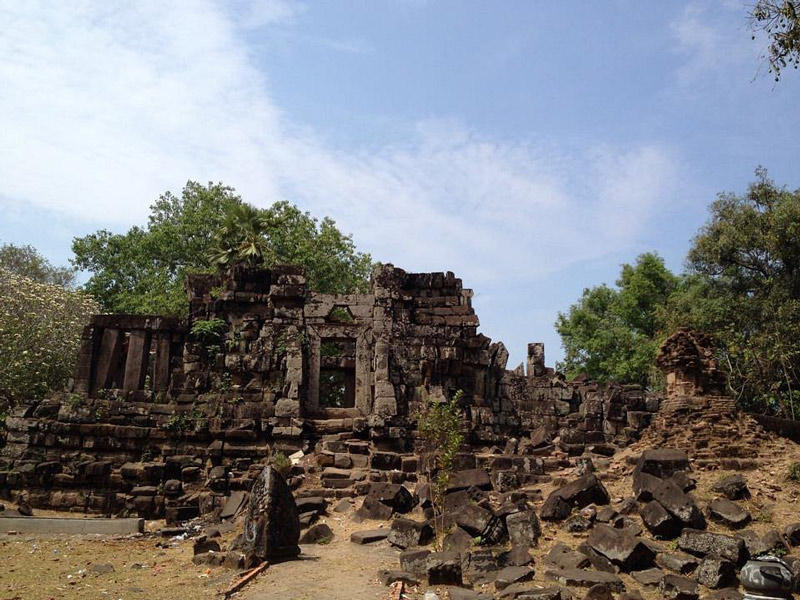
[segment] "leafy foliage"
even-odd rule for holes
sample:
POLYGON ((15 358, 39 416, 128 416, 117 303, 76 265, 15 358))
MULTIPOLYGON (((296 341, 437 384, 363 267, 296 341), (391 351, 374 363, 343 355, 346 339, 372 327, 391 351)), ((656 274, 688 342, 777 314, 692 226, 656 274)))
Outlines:
POLYGON ((210 271, 208 257, 215 233, 222 225, 229 211, 242 202, 231 187, 210 183, 206 186, 189 181, 179 197, 167 191, 152 205, 147 227, 134 227, 124 234, 116 234, 103 230, 73 240, 74 266, 92 273, 84 289, 98 299, 106 311, 115 313, 183 315, 187 309, 183 284, 186 273, 210 271))
POLYGON ((444 529, 444 503, 445 495, 451 479, 457 454, 464 441, 464 437, 460 427, 461 408, 459 404, 463 394, 463 390, 458 390, 449 401, 438 401, 432 397, 426 397, 416 416, 419 435, 424 442, 427 451, 433 453, 434 461, 429 466, 427 476, 431 486, 434 520, 437 532, 437 540, 441 541, 444 529))
POLYGON ((100 312, 100 307, 94 300, 83 292, 68 290, 60 286, 37 282, 31 279, 0 268, 0 412, 24 398, 38 398, 53 390, 62 389, 72 374, 77 357, 82 329, 88 322, 91 315, 100 312))
POLYGON ((792 192, 776 186, 761 167, 745 195, 723 193, 709 206, 710 218, 694 238, 687 259, 688 272, 677 277, 670 273, 655 254, 641 255, 634 266, 624 265, 615 290, 603 285, 585 291, 581 299, 565 314, 560 314, 556 325, 566 350, 565 368, 569 376, 584 372, 594 378, 654 384, 652 362, 660 342, 679 327, 689 327, 709 334, 717 341, 720 366, 726 372, 729 390, 744 409, 800 417, 800 190, 792 192))
POLYGON ((210 319, 200 319, 193 322, 191 329, 191 334, 200 342, 207 345, 219 344, 226 329, 227 325, 225 321, 219 318, 214 318, 210 319))
POLYGON ((26 277, 36 282, 70 288, 75 284, 75 269, 63 267, 55 267, 33 247, 29 245, 17 246, 13 244, 2 244, 0 248, 0 267, 12 273, 26 277))
POLYGON ((267 234, 270 228, 270 220, 265 212, 245 203, 234 205, 226 216, 223 224, 214 237, 214 247, 211 254, 212 263, 222 266, 237 264, 256 266, 263 264, 269 253, 267 234))
POLYGON ((103 230, 73 240, 74 266, 92 273, 84 289, 100 301, 106 311, 119 313, 184 315, 187 308, 183 284, 186 274, 192 272, 210 272, 219 267, 233 264, 266 265, 289 263, 304 267, 309 288, 322 292, 343 293, 366 290, 372 263, 369 255, 357 252, 351 237, 340 232, 330 218, 319 221, 286 202, 279 202, 267 209, 259 209, 244 203, 231 187, 210 183, 206 186, 189 181, 179 197, 166 191, 152 206, 146 227, 134 227, 124 234, 116 234, 103 230))
POLYGON ((271 466, 285 479, 288 477, 291 471, 292 464, 290 459, 283 452, 279 451, 272 455, 270 462, 271 466))
POLYGON ((800 2, 796 0, 757 0, 750 14, 750 28, 754 32, 752 38, 756 39, 755 31, 764 31, 769 38, 766 58, 769 64, 769 72, 773 74, 776 81, 780 80, 782 70, 789 66, 797 69, 800 64, 800 2))
POLYGON ((688 314, 672 313, 675 319, 713 334, 721 344, 721 364, 728 372, 730 389, 745 408, 781 412, 793 418, 797 416, 795 405, 800 399, 800 190, 792 192, 776 186, 763 168, 756 170, 756 180, 745 195, 721 194, 710 208, 710 219, 694 239, 687 259, 689 268, 699 278, 696 290, 705 300, 688 314))
POLYGON ((604 285, 585 290, 580 300, 571 306, 566 314, 559 313, 556 323, 565 351, 565 360, 560 366, 571 377, 583 373, 596 380, 614 380, 622 382, 634 382, 647 385, 651 378, 652 367, 659 341, 659 315, 657 308, 663 306, 678 286, 679 279, 666 268, 662 259, 654 252, 639 255, 634 265, 624 264, 614 289, 604 285))

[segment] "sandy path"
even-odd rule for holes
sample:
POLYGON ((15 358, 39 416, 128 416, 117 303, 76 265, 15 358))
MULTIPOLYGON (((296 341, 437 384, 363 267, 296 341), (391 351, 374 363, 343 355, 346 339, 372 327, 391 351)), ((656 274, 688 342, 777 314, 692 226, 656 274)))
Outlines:
POLYGON ((239 597, 243 600, 314 600, 322 598, 326 600, 362 600, 384 599, 388 597, 389 590, 377 581, 377 571, 382 568, 399 569, 398 552, 385 541, 364 545, 350 542, 350 534, 354 531, 378 528, 386 523, 368 521, 360 524, 354 524, 337 517, 324 519, 334 532, 334 539, 327 545, 301 545, 302 552, 301 559, 272 565, 258 577, 257 581, 246 589, 239 597))

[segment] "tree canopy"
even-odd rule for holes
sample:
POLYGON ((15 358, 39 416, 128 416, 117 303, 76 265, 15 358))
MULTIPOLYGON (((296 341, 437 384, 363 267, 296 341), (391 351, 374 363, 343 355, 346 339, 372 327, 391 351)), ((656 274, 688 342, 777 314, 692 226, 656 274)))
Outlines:
POLYGON ((729 386, 744 405, 796 413, 794 403, 800 399, 800 254, 800 189, 793 192, 775 185, 763 168, 756 171, 756 178, 745 195, 721 194, 710 207, 710 218, 694 239, 687 260, 689 270, 704 282, 705 310, 694 309, 687 315, 675 315, 690 325, 706 329, 720 341, 723 364, 729 372, 729 386))
POLYGON ((723 193, 709 206, 709 219, 693 239, 687 258, 687 271, 675 277, 656 254, 644 254, 632 265, 623 265, 616 289, 603 285, 584 291, 582 297, 564 314, 559 314, 556 326, 567 354, 563 366, 569 376, 584 372, 595 379, 654 384, 652 365, 659 343, 679 327, 687 326, 711 335, 718 344, 719 365, 727 374, 729 390, 745 408, 797 417, 800 413, 795 405, 800 399, 800 190, 793 192, 775 185, 762 167, 744 195, 723 193))
POLYGON ((102 230, 73 240, 74 266, 92 273, 84 289, 98 299, 106 311, 119 313, 184 315, 187 307, 183 283, 188 272, 209 272, 225 264, 239 263, 271 265, 280 262, 289 262, 304 267, 309 288, 327 292, 352 292, 366 288, 372 262, 369 255, 357 252, 351 237, 340 232, 330 218, 320 221, 286 202, 278 202, 266 209, 260 209, 243 202, 234 189, 220 184, 203 185, 189 181, 179 197, 167 191, 154 203, 146 227, 132 227, 125 235, 102 230))
POLYGON ((596 380, 612 380, 648 384, 658 342, 658 308, 663 306, 678 284, 678 278, 666 268, 662 258, 653 252, 639 255, 633 265, 623 264, 616 289, 603 285, 584 290, 581 298, 565 313, 559 313, 556 323, 566 354, 562 367, 570 377, 584 373, 596 380))
POLYGON ((761 31, 767 34, 769 41, 765 57, 769 65, 769 72, 773 74, 776 81, 780 80, 782 70, 791 65, 795 70, 800 66, 800 0, 757 0, 750 13, 750 27, 753 32, 753 39, 757 39, 756 32, 761 31))
POLYGON ((13 244, 2 244, 0 248, 0 267, 11 273, 27 277, 38 283, 50 284, 68 288, 72 287, 75 282, 75 270, 71 268, 54 266, 33 247, 29 245, 18 246, 13 244))

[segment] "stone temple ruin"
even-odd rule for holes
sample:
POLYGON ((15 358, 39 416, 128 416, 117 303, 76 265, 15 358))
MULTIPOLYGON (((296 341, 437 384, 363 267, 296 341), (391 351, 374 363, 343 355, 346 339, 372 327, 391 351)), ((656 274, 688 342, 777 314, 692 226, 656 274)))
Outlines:
POLYGON ((545 366, 543 345, 529 344, 527 365, 507 370, 507 349, 479 333, 470 293, 452 273, 410 273, 386 264, 374 270, 369 294, 335 295, 307 291, 301 270, 283 265, 268 271, 238 267, 219 275, 191 275, 186 283, 190 316, 186 322, 162 317, 99 315, 85 329, 73 390, 23 404, 7 419, 8 437, 0 456, 0 495, 34 507, 146 517, 207 524, 243 516, 241 533, 223 549, 210 528, 193 540, 195 564, 250 569, 231 590, 273 563, 306 552, 301 546, 329 541, 334 534, 327 522, 313 523, 330 510, 351 515, 348 522, 385 521, 380 528, 351 532, 354 544, 385 543, 398 550, 399 569, 379 569, 378 578, 400 599, 404 585, 446 586, 449 599, 643 600, 644 596, 675 599, 742 599, 737 587, 787 598, 800 582, 800 557, 767 557, 800 545, 800 521, 769 529, 752 523, 775 497, 776 454, 800 456, 797 446, 771 436, 750 416, 737 413, 724 388, 709 338, 681 329, 663 343, 656 361, 667 377, 663 399, 638 387, 567 379, 545 366), (436 514, 433 487, 419 472, 432 458, 418 437, 416 417, 422 402, 459 398, 464 441, 436 514), (441 528, 441 546, 433 548, 434 526, 441 528), (706 471, 733 471, 710 482, 706 471))
POLYGON ((301 269, 282 265, 269 270, 238 267, 219 275, 191 275, 186 282, 190 316, 187 322, 160 316, 99 315, 85 328, 73 390, 19 406, 7 419, 8 439, 0 457, 0 489, 5 497, 24 496, 32 506, 177 519, 221 510, 231 492, 249 490, 267 458, 279 451, 288 454, 319 450, 319 465, 342 469, 320 481, 324 492, 332 496, 354 495, 368 471, 372 479, 400 482, 416 478, 415 411, 424 397, 449 397, 462 389, 463 424, 471 451, 462 453, 459 468, 485 468, 506 487, 537 481, 559 462, 548 455, 554 446, 574 457, 588 449, 607 455, 637 437, 658 409, 659 399, 636 386, 604 385, 581 380, 569 381, 545 366, 543 344, 529 344, 527 368, 507 369, 507 348, 477 332, 479 321, 471 305, 471 293, 453 273, 408 273, 389 264, 375 269, 368 294, 335 295, 308 291, 301 269), (531 437, 538 441, 522 454, 486 453, 493 446, 504 448, 510 438, 531 437))

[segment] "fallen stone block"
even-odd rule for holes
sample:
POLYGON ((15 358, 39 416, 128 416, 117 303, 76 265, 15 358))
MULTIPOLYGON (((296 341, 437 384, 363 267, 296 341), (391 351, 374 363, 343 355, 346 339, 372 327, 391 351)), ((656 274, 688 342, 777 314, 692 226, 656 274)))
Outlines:
POLYGON ((434 533, 433 529, 428 522, 420 522, 409 519, 402 518, 398 518, 393 521, 387 540, 393 545, 404 549, 428 543, 433 539, 434 533))
POLYGON ((624 591, 624 585, 621 579, 617 575, 609 573, 597 571, 586 571, 575 569, 548 569, 545 573, 545 578, 556 581, 566 587, 590 588, 595 585, 600 584, 608 586, 609 588, 618 593, 624 591))
POLYGON ((686 471, 690 469, 690 465, 686 451, 681 449, 657 448, 659 449, 650 449, 643 452, 637 464, 637 469, 644 473, 650 474, 662 479, 668 478, 674 473, 680 471, 686 471))
POLYGON ((695 573, 695 577, 700 584, 712 589, 716 589, 727 586, 737 580, 735 566, 732 562, 716 556, 706 556, 700 563, 695 573))
POLYGON ((390 530, 388 528, 384 529, 378 529, 361 531, 355 532, 351 534, 351 542, 359 544, 368 544, 377 542, 382 540, 387 539, 390 530))
POLYGON ((426 565, 429 585, 453 585, 458 586, 462 585, 462 568, 460 555, 456 553, 440 552, 428 554, 426 561, 426 565))
POLYGON ((747 557, 744 541, 740 538, 716 533, 700 531, 686 528, 678 539, 678 547, 682 550, 703 557, 710 554, 725 558, 737 565, 741 565, 747 557))
POLYGON ((734 474, 719 481, 712 486, 712 491, 722 494, 729 500, 737 500, 749 498, 750 494, 745 478, 742 474, 734 474))
POLYGON ((584 508, 590 504, 601 505, 606 505, 610 503, 610 498, 606 489, 594 474, 588 474, 569 483, 557 490, 553 491, 543 505, 540 515, 543 520, 557 521, 566 518, 573 508, 584 508))
POLYGON ((533 577, 535 573, 533 568, 525 566, 510 566, 504 568, 497 572, 494 581, 495 589, 499 591, 504 589, 512 584, 530 581, 533 577))
POLYGON ((662 539, 673 539, 679 535, 683 527, 682 523, 674 517, 656 500, 650 500, 640 511, 640 515, 647 529, 656 537, 662 539))
POLYGON ((647 569, 653 565, 654 555, 652 550, 624 529, 617 529, 604 524, 598 524, 589 536, 586 543, 594 550, 607 558, 626 572, 647 569))
POLYGON ((682 575, 687 575, 693 572, 697 567, 699 563, 698 559, 691 555, 679 551, 674 553, 661 553, 656 556, 656 564, 663 568, 682 575))
POLYGON ((732 529, 739 529, 744 527, 750 522, 752 517, 749 512, 733 502, 727 499, 716 499, 711 502, 708 507, 708 515, 711 520, 722 524, 732 529))
POLYGON ((506 526, 510 540, 513 546, 530 547, 534 547, 538 545, 538 540, 541 535, 541 526, 534 510, 526 510, 507 515, 506 520, 506 526))
POLYGON ((677 575, 667 574, 660 583, 659 587, 659 591, 663 598, 670 600, 698 600, 699 596, 699 589, 697 583, 690 579, 677 575))
POLYGON ((399 558, 401 569, 417 577, 422 578, 426 577, 427 573, 427 557, 431 552, 427 550, 406 550, 400 554, 399 558))
POLYGON ((327 544, 333 539, 334 533, 328 525, 324 523, 319 523, 311 527, 303 533, 299 540, 298 544, 327 544))

